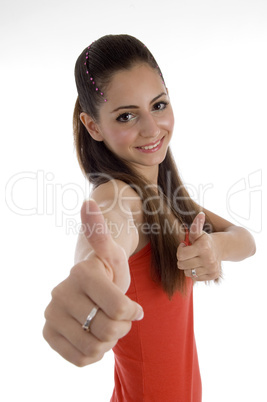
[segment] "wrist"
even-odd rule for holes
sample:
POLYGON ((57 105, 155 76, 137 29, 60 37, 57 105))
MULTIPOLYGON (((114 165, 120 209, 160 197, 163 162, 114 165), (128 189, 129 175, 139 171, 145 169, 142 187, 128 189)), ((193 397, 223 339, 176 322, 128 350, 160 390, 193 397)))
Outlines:
POLYGON ((212 241, 214 242, 217 258, 219 261, 223 261, 227 260, 227 248, 228 250, 227 243, 228 245, 231 241, 231 234, 228 232, 214 232, 209 235, 212 237, 212 241))

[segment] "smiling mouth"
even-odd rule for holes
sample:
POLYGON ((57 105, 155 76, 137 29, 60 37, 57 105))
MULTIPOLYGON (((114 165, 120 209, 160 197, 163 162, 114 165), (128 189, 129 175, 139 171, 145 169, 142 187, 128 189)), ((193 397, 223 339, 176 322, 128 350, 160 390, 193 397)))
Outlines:
POLYGON ((146 150, 150 150, 157 147, 160 143, 162 139, 162 138, 155 143, 141 147, 137 147, 137 148, 146 150))

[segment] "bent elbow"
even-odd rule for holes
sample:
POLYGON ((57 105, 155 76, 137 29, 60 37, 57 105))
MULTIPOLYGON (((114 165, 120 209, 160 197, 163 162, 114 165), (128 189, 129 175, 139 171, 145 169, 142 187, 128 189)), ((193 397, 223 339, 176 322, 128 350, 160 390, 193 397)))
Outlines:
POLYGON ((256 252, 256 248, 257 250, 256 245, 255 240, 254 242, 253 240, 252 249, 251 256, 253 256, 256 252))
POLYGON ((250 237, 250 248, 249 248, 250 250, 249 257, 253 256, 256 252, 256 243, 254 237, 250 234, 252 233, 248 232, 250 237))

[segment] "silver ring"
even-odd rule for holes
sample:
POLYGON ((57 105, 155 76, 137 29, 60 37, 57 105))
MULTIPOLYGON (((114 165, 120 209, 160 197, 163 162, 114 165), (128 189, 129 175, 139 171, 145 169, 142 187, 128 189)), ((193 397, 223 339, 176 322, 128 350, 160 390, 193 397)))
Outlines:
POLYGON ((193 278, 197 278, 199 276, 196 274, 196 270, 194 269, 192 269, 191 272, 193 278))
POLYGON ((90 327, 91 323, 97 312, 99 308, 98 306, 94 306, 87 317, 85 322, 82 326, 83 329, 88 332, 90 331, 90 327))

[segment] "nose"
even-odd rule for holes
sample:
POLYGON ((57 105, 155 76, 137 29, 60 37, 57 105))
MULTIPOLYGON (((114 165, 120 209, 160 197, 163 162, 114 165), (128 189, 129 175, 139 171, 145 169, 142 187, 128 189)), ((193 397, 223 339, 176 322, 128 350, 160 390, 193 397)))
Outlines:
POLYGON ((144 137, 157 137, 160 133, 160 129, 156 121, 153 116, 149 113, 147 115, 142 118, 140 126, 140 135, 144 137))

